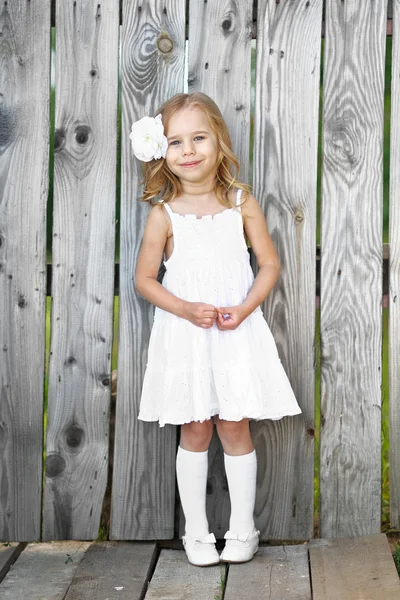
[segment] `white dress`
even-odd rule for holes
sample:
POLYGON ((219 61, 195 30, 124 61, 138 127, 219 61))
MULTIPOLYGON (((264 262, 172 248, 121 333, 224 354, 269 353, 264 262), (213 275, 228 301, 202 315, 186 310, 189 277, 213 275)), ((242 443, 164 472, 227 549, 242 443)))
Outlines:
MULTIPOLYGON (((139 418, 144 421, 159 421, 160 426, 206 420, 217 414, 223 420, 238 421, 246 417, 252 419, 276 419, 301 413, 300 409, 280 360, 274 340, 259 306, 234 330, 220 331, 215 323, 210 329, 204 329, 159 308, 155 309, 154 321, 149 344, 147 366, 142 389, 139 418)), ((166 271, 162 285, 176 296, 191 302, 202 302, 219 307, 240 305, 246 297, 254 281, 244 234, 240 208, 234 207, 212 216, 179 215, 164 204, 172 222, 174 249, 172 255, 165 263, 166 271)), ((238 204, 240 197, 240 189, 236 198, 238 204)))

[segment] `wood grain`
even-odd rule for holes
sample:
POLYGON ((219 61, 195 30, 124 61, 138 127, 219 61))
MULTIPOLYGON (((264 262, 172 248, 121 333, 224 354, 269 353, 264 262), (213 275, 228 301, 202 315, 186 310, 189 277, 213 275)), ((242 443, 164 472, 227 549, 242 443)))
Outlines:
POLYGON ((360 4, 354 0, 346 3, 337 0, 327 3, 324 71, 323 170, 321 228, 321 416, 320 519, 320 537, 346 537, 379 532, 381 519, 381 379, 382 265, 382 181, 383 118, 386 2, 360 4))
POLYGON ((211 96, 218 105, 228 126, 231 136, 233 147, 241 162, 241 179, 247 182, 249 175, 250 109, 252 17, 252 0, 243 0, 239 2, 232 0, 190 0, 189 9, 189 23, 188 46, 189 57, 188 74, 188 84, 189 92, 199 90, 211 96))
MULTIPOLYGON (((188 92, 199 90, 210 96, 218 105, 228 126, 234 151, 239 158, 241 167, 240 180, 248 182, 249 173, 251 58, 252 18, 253 0, 238 2, 231 0, 212 0, 205 3, 204 0, 190 0, 189 11, 188 55, 188 92)), ((230 505, 225 473, 222 447, 215 430, 209 453, 209 473, 207 491, 207 512, 211 531, 215 533, 217 538, 222 538, 229 527, 230 505)), ((181 533, 183 528, 181 521, 180 528, 181 533)))
POLYGON ((400 200, 399 196, 400 184, 400 84, 398 75, 400 68, 400 0, 394 0, 393 5, 392 75, 391 100, 390 197, 389 234, 390 246, 389 269, 389 389, 390 455, 389 459, 390 471, 390 521, 393 528, 400 529, 400 374, 400 213, 400 200))
POLYGON ((61 2, 57 3, 56 92, 54 180, 52 316, 49 379, 46 479, 44 503, 44 539, 97 539, 103 499, 107 481, 108 417, 110 399, 113 298, 118 76, 118 5, 112 0, 83 2, 61 2))
POLYGON ((144 423, 137 420, 141 390, 147 355, 148 342, 153 319, 153 308, 135 292, 134 273, 148 208, 139 203, 141 171, 139 163, 132 154, 129 137, 132 123, 145 115, 151 115, 161 103, 174 94, 183 91, 185 28, 185 1, 164 1, 154 0, 145 3, 134 0, 126 0, 124 6, 121 45, 122 96, 121 219, 119 344, 118 365, 118 398, 116 412, 116 439, 114 461, 111 530, 111 539, 158 539, 173 538, 174 532, 176 427, 170 426, 160 429, 158 423, 144 423), (161 34, 172 39, 172 51, 164 53, 156 46, 161 34))
POLYGON ((79 564, 83 558, 90 543, 82 542, 63 541, 28 545, 0 585, 0 596, 2 600, 44 600, 64 600, 66 594, 79 564))
POLYGON ((215 600, 219 593, 222 598, 222 587, 221 582, 225 576, 225 566, 217 566, 205 568, 195 567, 188 562, 186 555, 183 551, 171 550, 162 550, 154 573, 144 600, 215 600))
POLYGON ((48 192, 50 51, 50 3, 2 2, 0 12, 0 307, 0 541, 26 541, 40 539, 42 476, 43 396, 45 339, 46 252, 46 201, 48 192))
POLYGON ((13 543, 0 546, 0 582, 1 582, 9 570, 11 566, 17 559, 26 546, 26 543, 13 543))
POLYGON ((255 194, 263 208, 281 263, 281 277, 265 303, 264 312, 275 338, 280 356, 303 414, 278 421, 255 422, 252 427, 258 459, 258 483, 256 505, 256 520, 262 539, 307 539, 313 535, 314 398, 315 261, 316 201, 320 51, 321 36, 322 1, 276 3, 270 0, 259 2, 257 50, 257 82, 255 103, 254 156, 255 194))
POLYGON ((372 535, 351 539, 323 540, 311 540, 309 549, 313 596, 313 600, 397 600, 400 596, 400 584, 398 576, 385 534, 372 535))
POLYGON ((267 598, 283 600, 312 600, 310 583, 307 545, 295 546, 261 547, 251 562, 236 565, 232 564, 229 568, 229 574, 225 591, 224 600, 261 600, 267 598))
POLYGON ((87 551, 84 559, 79 565, 64 600, 135 600, 141 598, 157 554, 156 545, 152 543, 135 544, 126 542, 104 542, 92 544, 87 551))

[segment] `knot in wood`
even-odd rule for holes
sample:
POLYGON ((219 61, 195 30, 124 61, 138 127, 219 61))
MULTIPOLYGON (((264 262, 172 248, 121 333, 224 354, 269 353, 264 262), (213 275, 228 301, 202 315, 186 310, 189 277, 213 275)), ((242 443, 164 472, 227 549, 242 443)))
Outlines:
POLYGON ((222 28, 224 32, 225 33, 229 33, 231 28, 232 22, 229 18, 227 18, 223 20, 222 24, 222 28))
POLYGON ((63 473, 66 467, 66 461, 61 455, 57 453, 53 453, 48 455, 46 459, 46 476, 49 478, 54 478, 63 473))
POLYGON ((18 304, 19 308, 23 308, 25 307, 27 303, 25 297, 22 295, 20 295, 18 299, 18 304))
POLYGON ((66 430, 65 435, 66 443, 71 449, 75 449, 82 445, 85 437, 84 431, 81 427, 76 424, 73 424, 66 430))
POLYGON ((80 125, 76 127, 75 132, 75 137, 78 144, 83 145, 87 143, 89 137, 90 129, 88 126, 82 125, 80 125))
POLYGON ((157 46, 160 52, 164 54, 167 54, 173 51, 174 46, 173 42, 170 37, 166 34, 161 34, 158 39, 157 42, 157 46))
POLYGON ((110 384, 110 380, 109 378, 105 378, 102 380, 102 384, 105 386, 109 386, 110 384))
POLYGON ((294 216, 296 223, 298 223, 299 224, 303 222, 304 218, 304 217, 303 213, 301 209, 298 209, 295 214, 294 216))

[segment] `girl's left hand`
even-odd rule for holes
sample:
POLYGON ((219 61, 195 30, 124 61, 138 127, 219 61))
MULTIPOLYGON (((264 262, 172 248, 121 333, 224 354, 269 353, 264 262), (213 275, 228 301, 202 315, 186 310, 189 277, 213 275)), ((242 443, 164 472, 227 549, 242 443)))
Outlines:
POLYGON ((221 330, 233 330, 237 328, 245 319, 247 315, 244 310, 241 306, 234 306, 232 307, 223 307, 217 308, 217 317, 216 321, 217 327, 221 330))

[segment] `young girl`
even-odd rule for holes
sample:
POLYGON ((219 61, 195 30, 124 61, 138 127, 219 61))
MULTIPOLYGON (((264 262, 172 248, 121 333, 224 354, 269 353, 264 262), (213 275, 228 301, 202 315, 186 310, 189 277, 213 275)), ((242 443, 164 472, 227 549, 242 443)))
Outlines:
POLYGON ((260 206, 244 184, 237 182, 238 161, 233 152, 227 127, 217 106, 207 95, 197 92, 190 94, 178 94, 161 106, 155 119, 146 117, 132 126, 131 139, 135 155, 145 162, 143 199, 152 205, 145 229, 136 272, 137 292, 156 306, 140 407, 139 420, 182 425, 176 464, 178 487, 186 523, 183 543, 189 562, 199 566, 213 565, 219 562, 244 562, 250 560, 258 549, 259 532, 255 528, 253 517, 256 487, 256 456, 249 429, 249 419, 278 419, 301 412, 280 361, 272 335, 260 307, 279 277, 279 261, 260 206), (210 534, 205 510, 208 450, 213 431, 214 417, 218 434, 222 443, 231 503, 230 523, 224 550, 220 557, 215 547, 215 536, 210 534), (250 265, 245 233, 258 261, 259 270, 255 280, 250 265), (162 285, 156 280, 163 255, 166 271, 162 285))

